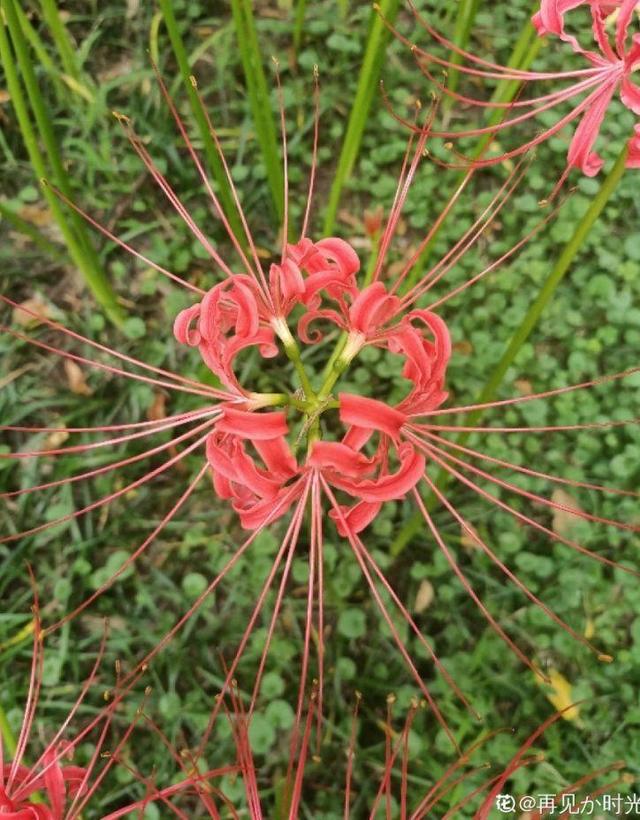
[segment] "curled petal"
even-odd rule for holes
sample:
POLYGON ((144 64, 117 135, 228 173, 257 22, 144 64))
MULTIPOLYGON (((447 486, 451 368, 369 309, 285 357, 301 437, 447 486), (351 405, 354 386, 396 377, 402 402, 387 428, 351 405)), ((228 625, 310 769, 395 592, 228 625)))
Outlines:
POLYGON ((407 418, 405 414, 386 404, 377 400, 345 393, 341 393, 339 397, 340 403, 340 419, 346 425, 353 425, 357 427, 385 433, 393 438, 397 438, 401 429, 407 418))
POLYGON ((335 485, 363 501, 373 503, 402 499, 418 482, 422 478, 425 468, 425 459, 410 443, 404 443, 398 449, 398 456, 400 460, 400 466, 396 472, 371 480, 353 482, 334 480, 335 485))
POLYGON ((349 310, 350 324, 352 328, 364 334, 373 334, 380 328, 396 313, 400 301, 398 297, 389 295, 383 283, 375 282, 359 293, 349 310))
POLYGON ((625 106, 635 114, 640 116, 640 89, 636 84, 632 82, 629 76, 625 75, 622 80, 620 91, 621 99, 625 106))
MULTIPOLYGON (((219 433, 214 432, 207 438, 206 447, 207 460, 213 469, 218 472, 230 482, 251 491, 257 497, 271 499, 275 497, 281 488, 281 482, 269 478, 264 472, 258 469, 252 459, 248 456, 241 443, 236 441, 223 441, 219 433)), ((235 496, 239 494, 237 488, 230 487, 225 490, 235 496)))
POLYGON ((604 86, 582 118, 573 136, 568 153, 568 162, 570 166, 579 168, 588 176, 595 176, 601 169, 603 160, 592 148, 599 133, 601 125, 615 89, 615 84, 609 84, 604 86))
POLYGON ((321 240, 315 243, 315 247, 322 253, 326 260, 333 263, 340 271, 346 275, 351 275, 357 273, 360 268, 360 261, 358 256, 351 246, 345 241, 339 238, 330 237, 321 240))
POLYGON ((330 297, 334 299, 341 299, 347 294, 355 295, 357 290, 353 276, 332 268, 328 268, 320 271, 309 276, 305 283, 305 291, 303 299, 304 304, 315 307, 320 303, 319 291, 325 290, 330 297))
POLYGON ((285 315, 289 312, 295 303, 301 300, 305 290, 305 283, 299 267, 292 259, 286 259, 279 265, 271 265, 269 277, 270 281, 270 288, 280 312, 285 315))
POLYGON ((286 438, 282 437, 279 437, 267 440, 254 439, 254 445, 262 459, 269 472, 282 479, 286 480, 297 474, 298 470, 298 466, 295 458, 292 453, 286 438))
POLYGON ((321 341, 324 335, 322 332, 316 329, 310 332, 308 327, 311 322, 323 319, 327 320, 341 328, 346 330, 346 324, 338 312, 330 309, 309 309, 300 319, 297 326, 298 337, 306 344, 316 344, 321 341))
POLYGON ((329 515, 334 521, 341 537, 348 537, 349 534, 357 534, 367 527, 376 517, 382 506, 382 502, 370 502, 362 501, 349 508, 342 506, 339 507, 341 516, 336 509, 329 510, 329 515))
POLYGON ((586 0, 541 0, 540 9, 532 18, 532 22, 536 29, 539 36, 543 36, 549 34, 553 34, 559 37, 563 40, 571 44, 574 49, 579 52, 581 49, 575 37, 567 34, 564 29, 564 15, 572 9, 584 4, 586 0))
POLYGON ((223 407, 222 416, 216 424, 216 430, 234 435, 241 439, 248 439, 256 441, 273 439, 288 435, 288 426, 285 413, 280 411, 263 413, 244 411, 229 407, 223 407))
POLYGON ((339 475, 357 478, 369 474, 374 466, 373 462, 365 456, 342 443, 321 441, 316 441, 313 445, 307 462, 311 467, 338 471, 339 475))
POLYGON ((199 318, 201 308, 200 304, 196 304, 180 312, 175 319, 173 327, 174 336, 179 343, 191 346, 196 346, 200 344, 201 339, 201 335, 197 327, 192 327, 192 323, 199 318))
POLYGON ((626 167, 633 168, 640 168, 640 125, 636 125, 634 128, 634 134, 630 139, 628 143, 628 151, 626 167))
POLYGON ((243 502, 239 501, 233 503, 233 507, 239 516, 241 525, 245 530, 254 530, 260 527, 268 520, 275 521, 287 512, 299 494, 293 493, 285 487, 276 497, 272 499, 243 502), (290 497, 285 503, 284 499, 287 493, 290 493, 290 497))
POLYGON ((622 0, 616 22, 616 49, 621 59, 625 58, 625 43, 627 36, 630 23, 637 5, 637 0, 622 0))

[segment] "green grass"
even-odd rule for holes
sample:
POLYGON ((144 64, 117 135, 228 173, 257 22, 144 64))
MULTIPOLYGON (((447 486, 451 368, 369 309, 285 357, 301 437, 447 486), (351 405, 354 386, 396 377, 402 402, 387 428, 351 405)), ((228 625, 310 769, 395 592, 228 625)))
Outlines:
MULTIPOLYGON (((575 698, 586 698, 579 725, 561 720, 538 745, 547 760, 522 770, 513 782, 513 793, 558 791, 590 770, 624 758, 631 773, 639 774, 640 596, 635 580, 525 531, 511 519, 452 484, 449 497, 526 583, 580 632, 592 624, 595 642, 616 659, 602 665, 536 610, 478 551, 465 547, 446 512, 436 511, 436 520, 489 609, 543 667, 558 669, 573 685, 575 698)), ((225 241, 153 78, 147 53, 153 10, 144 3, 127 19, 124 3, 109 2, 96 17, 69 3, 68 29, 79 49, 92 37, 82 69, 103 94, 95 110, 75 94, 62 102, 45 65, 35 67, 75 200, 159 263, 205 288, 214 281, 209 262, 147 175, 108 113, 113 108, 133 117, 150 150, 199 223, 218 243, 225 241)), ((244 540, 235 518, 205 485, 126 576, 63 633, 49 639, 39 725, 45 738, 66 711, 95 654, 105 615, 112 617, 104 675, 83 716, 98 704, 117 657, 126 670, 162 636, 244 540)), ((66 249, 52 219, 34 226, 31 206, 46 205, 10 107, 2 106, 10 121, 4 131, 0 263, 0 289, 18 302, 38 294, 65 325, 150 363, 202 377, 196 358, 174 344, 170 324, 190 298, 101 238, 92 236, 102 266, 126 300, 130 318, 123 332, 110 328, 72 270, 49 251, 66 249)), ((411 608, 421 584, 429 580, 436 595, 418 621, 484 720, 480 724, 460 708, 412 637, 408 646, 464 747, 488 730, 514 726, 517 733, 497 735, 480 758, 503 763, 552 709, 542 689, 486 624, 427 535, 420 533, 396 561, 388 549, 412 508, 392 503, 365 534, 367 544, 411 608)), ((531 335, 509 367, 498 395, 551 388, 636 364, 640 337, 638 250, 628 228, 640 212, 635 179, 625 176, 531 335)), ((401 725, 415 688, 387 634, 349 550, 329 528, 327 536, 327 734, 320 764, 310 764, 305 817, 341 817, 341 785, 356 688, 363 692, 353 816, 369 801, 384 757, 381 727, 388 692, 397 694, 396 727, 401 725)), ((310 71, 318 63, 322 77, 319 179, 311 232, 317 238, 357 89, 371 7, 352 3, 343 22, 333 2, 308 3, 296 61, 288 59, 296 19, 290 9, 267 14, 255 6, 255 26, 265 64, 273 53, 280 58, 290 138, 291 206, 294 228, 302 219, 313 128, 310 71)), ((0 545, 1 645, 20 632, 28 618, 31 594, 24 567, 27 559, 35 569, 45 620, 54 620, 92 591, 174 503, 201 463, 196 459, 115 503, 107 516, 98 512, 12 545, 0 545)), ((219 655, 230 658, 271 563, 281 528, 275 527, 182 633, 152 664, 144 682, 154 687, 146 709, 179 749, 196 745, 224 675, 219 655)), ((447 380, 453 400, 475 399, 535 299, 555 259, 596 195, 599 182, 580 178, 576 191, 553 224, 515 261, 443 309, 456 346, 447 380)), ((273 194, 245 87, 245 74, 231 16, 196 0, 172 5, 204 99, 213 114, 259 248, 278 250, 277 221, 272 215, 273 194)), ((5 424, 103 425, 144 419, 158 396, 147 386, 87 370, 90 397, 72 393, 60 361, 2 333, 0 417, 5 424)), ((484 446, 489 454, 574 478, 636 490, 640 481, 640 433, 635 426, 548 436, 492 436, 484 446)), ((272 652, 254 742, 269 807, 286 764, 305 608, 306 550, 304 541, 272 652)), ((374 97, 351 173, 343 181, 335 231, 358 244, 365 261, 368 246, 358 222, 365 210, 390 203, 407 138, 374 97)), ((567 142, 563 136, 542 147, 498 229, 451 274, 451 287, 501 253, 540 218, 539 204, 563 168, 567 142)), ((640 383, 629 383, 510 409, 487 419, 512 425, 572 424, 637 416, 640 383)), ((15 531, 80 507, 142 474, 135 464, 118 475, 0 503, 0 533, 15 531)), ((60 459, 29 459, 17 467, 0 459, 0 486, 11 489, 70 476, 142 450, 139 445, 60 459)), ((500 59, 508 59, 531 4, 520 2, 479 8, 471 42, 500 59)), ((407 205, 398 255, 420 239, 445 197, 450 181, 440 169, 427 163, 407 205)), ((421 712, 412 731, 414 789, 424 790, 452 760, 452 752, 431 716, 421 712)), ((27 689, 30 645, 27 639, 0 650, 0 706, 15 731, 27 689)), ((486 203, 502 174, 485 171, 435 241, 432 254, 445 252, 486 203)), ((395 364, 371 349, 351 369, 343 389, 401 392, 395 364)), ((408 55, 394 44, 382 70, 393 104, 401 108, 424 89, 408 55)), ((206 151, 166 33, 158 27, 159 70, 172 88, 198 148, 206 151)), ((575 530, 585 545, 635 567, 638 538, 588 525, 575 530)), ((168 783, 175 769, 143 726, 136 735, 134 763, 168 783)), ((87 817, 97 817, 139 790, 124 767, 115 770, 87 817)), ((599 515, 638 521, 636 500, 587 493, 579 498, 599 515)), ((251 640, 237 677, 249 689, 269 616, 251 640)), ((217 765, 231 755, 230 735, 221 724, 207 750, 207 764, 217 765)), ((607 118, 609 163, 628 133, 627 120, 616 112, 607 118)), ((42 447, 43 436, 2 436, 0 447, 42 447)), ((31 14, 29 18, 51 59, 58 60, 55 42, 31 14)), ((167 413, 194 406, 194 399, 167 395, 167 413)), ((254 377, 259 388, 270 389, 274 372, 262 368, 254 377)), ((42 326, 27 332, 52 344, 55 335, 42 326)), ((538 65, 556 67, 557 55, 545 48, 538 65)), ((522 478, 519 487, 540 490, 540 482, 522 478)), ((398 22, 408 31, 412 21, 401 11, 398 22)), ((92 750, 82 746, 75 757, 83 761, 92 750)))

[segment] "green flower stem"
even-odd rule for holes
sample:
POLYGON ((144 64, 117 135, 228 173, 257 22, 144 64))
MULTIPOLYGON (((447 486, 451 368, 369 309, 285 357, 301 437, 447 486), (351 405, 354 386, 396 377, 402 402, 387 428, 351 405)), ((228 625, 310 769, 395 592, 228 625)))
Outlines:
MULTIPOLYGON (((0 56, 4 69, 8 88, 26 149, 36 176, 42 180, 48 176, 47 168, 31 118, 18 75, 7 33, 8 28, 41 139, 52 167, 56 183, 63 193, 71 198, 71 191, 58 149, 46 105, 40 93, 24 35, 17 16, 14 0, 2 0, 0 7, 4 13, 5 20, 0 20, 0 56)), ((124 314, 115 294, 100 264, 96 253, 79 218, 73 212, 68 219, 58 200, 51 190, 45 186, 44 194, 64 237, 71 258, 81 271, 88 286, 111 320, 118 325, 122 323, 124 314)))
POLYGON ((291 333, 287 325, 286 320, 280 319, 274 326, 274 330, 282 342, 286 355, 293 364, 298 375, 305 394, 306 399, 314 403, 317 397, 306 372, 302 361, 299 347, 295 339, 291 333))
MULTIPOLYGON (((469 41, 473 25, 479 6, 480 0, 460 0, 458 6, 458 11, 452 40, 455 45, 462 49, 466 49, 469 41)), ((458 87, 460 76, 459 70, 453 69, 449 69, 447 86, 451 91, 455 91, 458 87)), ((462 56, 458 53, 454 51, 449 56, 449 62, 459 66, 462 60, 462 56)), ((453 103, 453 97, 447 97, 444 101, 445 110, 449 108, 453 103)))
POLYGON ((227 177, 214 140, 211 134, 205 113, 202 108, 201 100, 191 79, 192 74, 188 56, 175 16, 171 0, 159 0, 160 9, 187 94, 192 112, 201 138, 208 166, 217 186, 217 196, 235 236, 242 246, 246 247, 247 242, 227 177))
POLYGON ((323 236, 330 236, 333 232, 342 190, 355 164, 384 59, 386 45, 389 35, 382 18, 383 17, 392 24, 398 12, 399 0, 381 0, 379 7, 379 15, 377 3, 373 8, 366 43, 366 48, 344 140, 334 177, 325 214, 323 236))
MULTIPOLYGON (((609 201, 625 171, 628 149, 626 143, 586 212, 576 226, 572 237, 566 244, 533 303, 512 337, 498 364, 475 402, 481 404, 492 401, 509 368, 524 344, 537 324, 543 312, 581 249, 593 226, 609 201)), ((401 553, 413 536, 419 532, 423 525, 423 517, 416 513, 405 524, 391 546, 391 553, 395 556, 401 553)), ((466 418, 465 426, 475 426, 483 412, 481 408, 469 413, 466 418)), ((449 474, 442 469, 437 477, 436 484, 440 490, 449 482, 449 474)), ((470 433, 463 433, 455 440, 461 444, 469 438, 470 433)), ((426 499, 429 508, 433 508, 435 500, 433 495, 426 499)))

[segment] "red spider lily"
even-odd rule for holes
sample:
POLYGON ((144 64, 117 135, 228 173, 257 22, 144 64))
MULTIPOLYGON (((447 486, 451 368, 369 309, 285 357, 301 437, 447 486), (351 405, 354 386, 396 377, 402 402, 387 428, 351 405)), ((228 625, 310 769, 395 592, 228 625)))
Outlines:
POLYGON ((34 753, 32 736, 41 688, 44 657, 44 647, 37 594, 34 599, 33 649, 28 693, 21 726, 14 750, 8 751, 12 759, 8 759, 3 736, 0 734, 0 816, 9 820, 73 820, 80 817, 124 747, 135 727, 135 721, 129 725, 110 751, 103 750, 117 712, 126 695, 131 693, 134 684, 140 677, 139 673, 132 675, 126 688, 120 686, 121 681, 117 680, 114 688, 104 693, 106 704, 89 723, 79 730, 72 733, 71 728, 89 691, 96 684, 105 646, 106 634, 102 641, 93 667, 71 709, 39 756, 34 753), (95 747, 87 766, 77 766, 69 762, 80 743, 94 743, 95 747), (32 757, 33 763, 26 763, 27 756, 32 757))
MULTIPOLYGON (((384 733, 384 759, 380 765, 367 759, 365 771, 360 772, 357 744, 362 696, 357 692, 346 752, 346 766, 341 780, 341 756, 327 753, 310 761, 312 727, 317 709, 317 687, 312 690, 298 740, 292 747, 286 777, 274 778, 280 814, 293 818, 316 812, 315 795, 327 791, 333 794, 342 790, 345 819, 360 817, 414 820, 437 816, 445 820, 462 816, 483 820, 491 817, 498 798, 520 769, 538 764, 545 760, 545 754, 533 750, 550 727, 563 718, 571 706, 550 716, 528 736, 507 763, 492 764, 482 760, 488 756, 491 740, 509 730, 487 732, 471 745, 427 788, 412 783, 412 767, 417 761, 412 759, 410 737, 416 719, 427 703, 414 697, 402 726, 396 729, 394 715, 395 695, 388 696, 385 720, 376 721, 384 733), (310 770, 311 763, 329 765, 329 770, 310 770), (361 789, 373 795, 364 801, 361 789)), ((251 748, 248 716, 234 680, 229 688, 230 709, 225 703, 223 708, 231 729, 235 760, 232 764, 201 773, 198 769, 202 746, 195 752, 190 749, 178 751, 158 726, 145 716, 145 722, 179 767, 180 777, 170 786, 162 788, 128 763, 122 763, 145 788, 145 798, 107 815, 102 820, 116 820, 134 809, 142 810, 151 803, 160 804, 178 818, 193 817, 193 799, 197 800, 202 815, 218 820, 222 815, 236 818, 247 816, 255 820, 268 816, 274 800, 272 778, 266 778, 267 788, 260 787, 265 780, 255 761, 251 748), (225 794, 219 779, 223 774, 241 778, 244 788, 243 798, 235 804, 225 794)), ((581 800, 585 790, 590 789, 586 797, 593 799, 628 781, 622 760, 585 773, 577 781, 568 783, 554 796, 556 809, 581 800), (596 788, 596 783, 613 773, 615 778, 596 788)), ((430 777, 421 759, 420 782, 430 777)), ((550 810, 531 814, 536 820, 555 812, 550 810)), ((216 754, 219 746, 213 737, 209 742, 216 754)))
MULTIPOLYGON (((459 138, 491 135, 527 121, 562 104, 579 100, 569 112, 517 148, 496 156, 467 160, 477 167, 491 165, 521 154, 542 143, 570 124, 579 120, 569 147, 567 158, 568 168, 576 167, 588 176, 596 176, 604 162, 593 148, 614 95, 618 93, 623 104, 635 115, 640 115, 640 88, 632 78, 640 62, 640 34, 632 31, 632 20, 638 6, 637 0, 541 0, 540 11, 534 15, 533 21, 540 36, 553 34, 569 44, 575 52, 589 64, 588 68, 558 72, 524 71, 505 67, 483 59, 457 46, 442 36, 410 2, 416 18, 434 40, 460 58, 460 65, 415 46, 394 29, 396 36, 410 47, 422 72, 440 91, 465 104, 492 110, 504 109, 505 117, 499 125, 458 130, 432 131, 433 135, 449 140, 459 138), (525 85, 536 81, 568 83, 558 90, 508 103, 488 101, 461 94, 449 88, 433 74, 433 65, 454 69, 472 77, 488 81, 515 81, 525 85), (595 49, 585 49, 574 34, 567 33, 564 17, 577 6, 588 6, 592 17, 595 49), (609 22, 614 29, 613 35, 606 30, 609 22)), ((628 142, 627 168, 640 168, 640 125, 634 125, 634 132, 628 142)), ((414 127, 404 119, 406 126, 414 127)))
MULTIPOLYGON (((299 242, 288 243, 289 227, 285 221, 280 258, 266 275, 242 210, 249 254, 230 232, 242 272, 237 274, 194 222, 128 122, 122 119, 132 144, 170 202, 221 271, 224 280, 205 292, 156 265, 155 269, 197 293, 198 302, 178 315, 174 330, 178 341, 198 350, 203 360, 227 389, 218 389, 113 351, 50 320, 41 320, 44 327, 116 358, 127 367, 102 364, 6 326, 2 329, 44 350, 110 373, 204 398, 202 408, 155 421, 91 428, 65 428, 66 433, 116 433, 110 438, 70 447, 0 454, 3 459, 56 456, 124 444, 168 430, 184 430, 167 442, 134 456, 72 477, 2 494, 8 500, 25 493, 95 477, 170 450, 171 457, 136 480, 64 517, 0 538, 0 543, 13 541, 105 506, 181 463, 191 452, 202 454, 201 468, 160 522, 106 583, 50 629, 58 628, 96 599, 135 561, 184 506, 206 474, 211 474, 215 494, 230 502, 250 534, 204 592, 141 664, 146 663, 168 642, 249 551, 257 535, 281 517, 288 516, 285 532, 227 673, 223 691, 227 691, 272 587, 278 587, 248 712, 249 720, 255 707, 266 662, 296 553, 301 550, 301 533, 306 509, 311 510, 308 541, 309 573, 300 683, 293 745, 304 738, 303 711, 315 632, 318 675, 316 718, 320 730, 323 710, 324 602, 323 554, 325 505, 360 568, 376 604, 422 694, 451 740, 455 741, 402 638, 395 617, 406 623, 463 703, 467 703, 359 535, 388 501, 405 499, 422 511, 428 532, 490 624, 526 664, 532 663, 490 614, 462 570, 422 498, 421 491, 432 491, 453 520, 471 533, 471 525, 442 492, 432 473, 443 470, 460 484, 547 536, 610 566, 616 562, 554 532, 539 521, 495 497, 483 485, 484 481, 549 510, 567 511, 568 507, 520 488, 475 465, 484 460, 499 468, 535 476, 548 482, 635 496, 590 483, 572 481, 495 459, 451 441, 446 435, 466 428, 437 424, 440 415, 462 415, 479 409, 475 405, 446 407, 446 369, 452 353, 447 325, 435 310, 513 257, 554 215, 550 213, 527 235, 468 280, 429 302, 430 293, 494 222, 526 172, 526 162, 517 163, 485 209, 452 247, 410 288, 402 288, 414 264, 469 182, 471 170, 396 277, 387 273, 389 251, 432 126, 435 109, 428 113, 424 127, 410 137, 394 200, 383 230, 369 281, 358 283, 359 260, 348 243, 332 236, 315 241, 306 236, 317 154, 315 142, 307 207, 299 242), (410 385, 408 395, 395 407, 374 397, 331 393, 341 375, 365 346, 375 346, 402 360, 402 374, 410 385), (254 346, 263 358, 272 358, 279 344, 293 364, 302 389, 290 393, 255 393, 244 387, 233 368, 239 350, 254 346), (305 369, 289 321, 296 323, 301 342, 320 345, 323 335, 308 325, 319 318, 345 331, 319 388, 305 369), (306 453, 299 453, 299 443, 306 438, 306 453)), ((527 597, 581 642, 588 642, 543 603, 480 538, 482 550, 527 597)), ((167 91, 159 81, 189 152, 224 226, 227 220, 167 91)), ((501 408, 595 386, 605 379, 485 405, 480 409, 501 408)), ((572 510, 580 518, 635 532, 631 525, 572 510)), ((108 236, 143 260, 148 261, 60 195, 62 199, 108 236)), ((222 705, 216 705, 201 744, 206 744, 222 705)), ((51 431, 56 428, 3 427, 10 432, 51 431)), ((478 427, 477 433, 509 432, 512 428, 478 427)), ((29 314, 30 310, 1 295, 2 302, 29 314)), ((551 433, 559 427, 532 428, 531 433, 551 433)), ((570 429, 602 429, 602 425, 573 425, 570 429)))

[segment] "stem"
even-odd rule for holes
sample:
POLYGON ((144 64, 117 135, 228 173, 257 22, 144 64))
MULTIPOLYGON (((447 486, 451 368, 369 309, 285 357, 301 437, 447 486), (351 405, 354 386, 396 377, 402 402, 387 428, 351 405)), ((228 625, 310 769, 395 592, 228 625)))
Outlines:
POLYGON ((274 323, 274 329, 283 344, 286 355, 293 364, 300 379, 305 394, 305 398, 315 402, 316 394, 306 373, 301 357, 300 350, 284 319, 281 319, 274 323))
POLYGON ((223 164, 211 134, 205 113, 202 108, 198 94, 191 81, 191 69, 186 49, 174 14, 171 0, 159 0, 160 9, 178 66, 180 74, 187 92, 191 110, 196 122, 209 168, 218 188, 217 194, 221 205, 235 236, 242 246, 246 246, 246 240, 241 222, 226 175, 223 164))
MULTIPOLYGON (((480 0, 460 0, 454 33, 452 39, 453 43, 461 49, 466 49, 469 41, 474 21, 477 13, 480 0)), ((460 72, 454 69, 448 70, 448 87, 451 91, 455 91, 458 87, 460 78, 460 72)), ((462 56, 458 51, 453 51, 449 57, 449 62, 455 65, 459 65, 462 61, 462 56)), ((444 101, 444 107, 446 111, 453 103, 453 97, 447 97, 444 101)))
POLYGON ((307 0, 297 0, 295 7, 295 12, 293 36, 294 50, 297 56, 301 44, 307 3, 307 0))
MULTIPOLYGON (((475 402, 480 404, 492 401, 511 364, 537 324, 541 316, 583 245, 596 221, 603 211, 609 201, 625 171, 628 149, 626 143, 608 174, 603 181, 598 193, 593 199, 588 209, 576 226, 573 236, 566 244, 533 303, 512 337, 498 364, 475 402)), ((397 556, 402 552, 413 536, 423 528, 423 517, 416 512, 402 528, 390 547, 392 555, 397 556)), ((468 426, 474 426, 484 411, 480 407, 466 416, 468 426)), ((441 490, 451 478, 442 469, 436 478, 436 486, 441 490)), ((456 442, 462 444, 469 438, 470 433, 466 432, 457 437, 456 442)), ((431 494, 427 500, 428 508, 432 509, 436 498, 431 494)))
MULTIPOLYGON (((39 141, 32 124, 29 111, 18 76, 11 47, 6 32, 8 28, 39 132, 50 162, 58 186, 67 197, 72 198, 66 172, 62 163, 46 106, 39 89, 25 39, 16 12, 14 0, 1 0, 0 8, 4 11, 6 22, 0 19, 0 58, 4 67, 7 84, 26 149, 37 178, 43 179, 48 176, 45 160, 39 148, 39 141)), ((64 236, 70 256, 81 271, 88 286, 111 320, 118 325, 122 323, 124 315, 116 296, 100 264, 96 253, 79 218, 73 213, 67 218, 54 194, 45 186, 44 194, 64 236)))
POLYGON ((395 20, 399 5, 399 0, 380 0, 380 15, 375 6, 372 12, 367 39, 367 44, 359 76, 357 91, 353 102, 345 136, 329 197, 324 224, 323 236, 330 236, 334 228, 339 202, 343 187, 351 173, 357 157, 385 55, 385 47, 388 40, 388 32, 383 22, 383 17, 391 23, 395 20))

